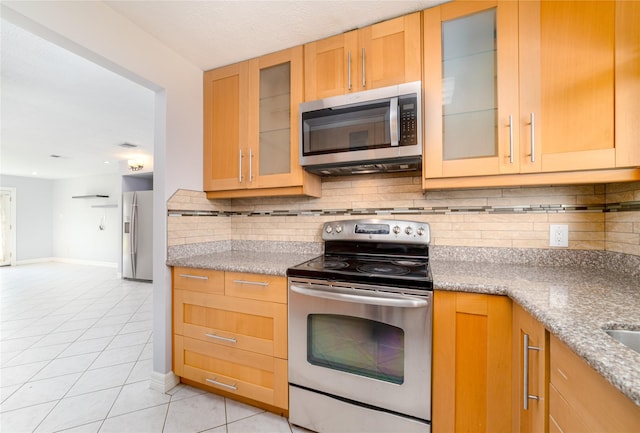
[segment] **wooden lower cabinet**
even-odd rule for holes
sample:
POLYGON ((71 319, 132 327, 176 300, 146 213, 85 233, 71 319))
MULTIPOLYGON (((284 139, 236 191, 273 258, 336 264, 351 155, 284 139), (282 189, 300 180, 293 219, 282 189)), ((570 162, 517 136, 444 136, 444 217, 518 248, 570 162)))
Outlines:
POLYGON ((288 411, 287 342, 287 286, 285 277, 175 267, 173 271, 173 288, 174 372, 183 379, 206 387, 210 390, 245 401, 259 403, 278 410, 288 411))
POLYGON ((505 296, 441 291, 436 290, 434 294, 433 362, 432 432, 510 432, 512 428, 511 417, 511 383, 512 379, 511 364, 511 300, 505 296))
POLYGON ((550 374, 549 397, 549 432, 576 432, 640 432, 640 408, 608 382, 598 373, 556 337, 552 335, 550 339, 550 374))
POLYGON ((174 343, 175 372, 178 376, 187 378, 211 387, 273 406, 284 409, 288 407, 287 360, 257 353, 176 335, 174 343))
POLYGON ((513 324, 512 334, 513 362, 513 410, 512 419, 514 432, 529 433, 543 433, 547 431, 548 389, 548 365, 549 361, 548 340, 548 333, 543 325, 525 311, 518 305, 514 303, 512 316, 513 324))

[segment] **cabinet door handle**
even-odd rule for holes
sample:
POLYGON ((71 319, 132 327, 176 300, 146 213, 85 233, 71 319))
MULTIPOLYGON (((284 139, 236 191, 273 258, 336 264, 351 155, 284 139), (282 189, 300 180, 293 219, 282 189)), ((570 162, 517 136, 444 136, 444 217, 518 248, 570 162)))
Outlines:
POLYGON ((236 391, 238 389, 235 383, 231 385, 226 384, 216 380, 215 376, 213 379, 211 379, 207 378, 206 381, 215 385, 225 388, 236 391))
POLYGON ((366 86, 366 71, 365 52, 365 48, 362 48, 362 87, 365 88, 366 86))
POLYGON ((352 88, 351 66, 352 65, 351 54, 350 49, 348 52, 348 90, 350 91, 352 88))
POLYGON ((253 155, 252 148, 250 148, 249 151, 249 182, 251 183, 253 180, 253 169, 252 171, 253 166, 252 163, 253 159, 253 155))
POLYGON ((228 338, 230 337, 225 337, 221 336, 211 333, 205 333, 205 336, 211 338, 216 339, 227 342, 232 343, 237 343, 237 339, 234 337, 228 338))
POLYGON ((239 151, 239 182, 242 183, 243 178, 242 173, 243 162, 242 164, 243 157, 243 153, 241 148, 239 151))
POLYGON ((510 165, 514 163, 514 150, 513 129, 513 116, 509 114, 509 139, 510 153, 509 157, 510 161, 510 165))
POLYGON ((179 274, 180 277, 188 278, 192 279, 207 280, 209 279, 208 276, 204 276, 185 274, 179 274))
POLYGON ((267 282, 259 282, 243 280, 233 280, 234 283, 239 284, 253 285, 262 286, 267 286, 270 284, 267 282))
POLYGON ((534 350, 538 351, 542 350, 538 347, 529 345, 529 335, 525 333, 524 335, 523 350, 523 409, 528 411, 528 400, 531 399, 535 400, 539 400, 539 396, 529 394, 529 350, 534 350))
POLYGON ((530 115, 531 133, 530 131, 531 149, 531 162, 534 163, 535 161, 535 117, 534 112, 531 112, 530 115))

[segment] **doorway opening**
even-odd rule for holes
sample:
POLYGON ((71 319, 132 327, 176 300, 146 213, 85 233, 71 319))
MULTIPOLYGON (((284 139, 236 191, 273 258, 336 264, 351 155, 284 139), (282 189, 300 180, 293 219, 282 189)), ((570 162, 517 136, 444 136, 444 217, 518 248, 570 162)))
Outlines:
POLYGON ((0 266, 8 266, 15 265, 16 249, 16 188, 6 187, 0 187, 0 266))

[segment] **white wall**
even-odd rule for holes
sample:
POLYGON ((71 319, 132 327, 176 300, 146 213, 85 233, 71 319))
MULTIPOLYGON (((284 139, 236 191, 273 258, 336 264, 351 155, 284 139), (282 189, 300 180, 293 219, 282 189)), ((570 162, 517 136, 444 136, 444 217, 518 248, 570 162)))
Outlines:
POLYGON ((119 175, 92 176, 57 180, 53 181, 53 252, 55 257, 59 258, 91 262, 97 262, 118 267, 120 260, 120 245, 121 181, 119 175), (72 198, 72 196, 106 195, 110 198, 72 198), (107 204, 117 206, 108 208, 93 207, 107 204), (102 223, 104 230, 99 230, 102 223))
POLYGON ((3 1, 1 6, 3 17, 49 40, 156 91, 154 170, 154 353, 152 386, 158 387, 158 381, 164 380, 167 387, 171 376, 171 275, 165 264, 167 248, 166 201, 178 188, 202 190, 202 71, 187 61, 101 2, 35 2, 3 1))
POLYGON ((26 262, 41 259, 50 259, 53 255, 52 219, 53 203, 53 181, 49 180, 5 175, 0 175, 0 184, 5 187, 16 187, 16 262, 26 262))

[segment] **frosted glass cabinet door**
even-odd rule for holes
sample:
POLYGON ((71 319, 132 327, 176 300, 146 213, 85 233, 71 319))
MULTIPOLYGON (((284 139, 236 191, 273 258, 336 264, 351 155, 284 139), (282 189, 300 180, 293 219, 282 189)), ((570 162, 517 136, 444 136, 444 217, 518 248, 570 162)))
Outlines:
POLYGON ((497 156, 496 120, 497 110, 496 83, 496 9, 490 9, 473 15, 442 22, 442 35, 443 55, 442 64, 443 86, 443 135, 444 159, 448 160, 475 157, 497 156))
POLYGON ((518 172, 518 34, 518 1, 455 1, 423 11, 423 41, 425 66, 423 70, 425 155, 423 164, 426 190, 436 183, 428 180, 440 178, 458 178, 518 172))
POLYGON ((290 125, 291 96, 290 63, 285 63, 260 70, 259 137, 259 151, 261 156, 259 162, 259 176, 288 173, 291 171, 290 162, 291 158, 290 125))

